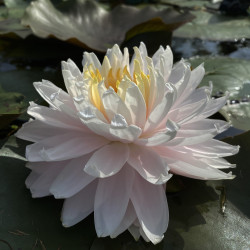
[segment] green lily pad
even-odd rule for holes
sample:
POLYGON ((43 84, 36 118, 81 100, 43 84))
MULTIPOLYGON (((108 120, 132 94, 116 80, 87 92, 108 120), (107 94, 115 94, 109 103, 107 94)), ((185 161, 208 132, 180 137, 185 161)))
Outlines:
POLYGON ((28 28, 21 25, 20 21, 24 13, 26 8, 29 3, 29 1, 21 0, 4 0, 4 2, 5 6, 1 6, 0 9, 0 35, 16 35, 22 38, 24 38, 31 34, 31 32, 28 28))
POLYGON ((200 85, 204 86, 208 85, 211 80, 213 84, 213 91, 212 95, 217 96, 217 97, 223 95, 228 91, 229 93, 229 98, 231 101, 220 110, 220 113, 235 127, 239 129, 246 130, 250 130, 250 90, 246 87, 250 81, 250 73, 249 60, 237 59, 225 57, 195 57, 188 60, 194 68, 204 61, 204 66, 206 71, 205 76, 202 81, 200 85))
POLYGON ((201 86, 207 86, 211 80, 213 84, 213 95, 218 95, 220 91, 222 95, 227 91, 229 91, 230 99, 238 98, 239 91, 243 84, 244 83, 250 81, 250 73, 249 60, 237 59, 226 57, 209 57, 203 56, 205 57, 195 57, 188 59, 191 64, 192 68, 194 68, 204 62, 205 71, 205 75, 200 85, 201 86))
POLYGON ((14 120, 21 114, 22 114, 27 106, 27 105, 24 101, 24 97, 22 94, 13 92, 4 92, 0 87, 0 117, 1 121, 0 125, 0 129, 4 128, 8 125, 14 120))
POLYGON ((174 32, 174 35, 178 37, 189 38, 199 38, 205 40, 233 41, 239 39, 246 38, 246 39, 250 38, 250 21, 249 17, 234 17, 234 18, 218 13, 212 13, 205 11, 190 11, 196 18, 192 22, 185 25, 174 32))
POLYGON ((191 1, 176 0, 162 0, 163 4, 172 5, 176 8, 180 10, 189 10, 196 18, 192 20, 192 22, 186 24, 178 29, 174 32, 174 36, 178 37, 187 38, 199 38, 205 40, 227 41, 231 41, 238 40, 243 38, 246 39, 250 38, 250 21, 249 17, 245 16, 237 16, 231 17, 224 14, 219 11, 220 2, 211 3, 212 1, 205 0, 201 1, 189 0, 191 1))

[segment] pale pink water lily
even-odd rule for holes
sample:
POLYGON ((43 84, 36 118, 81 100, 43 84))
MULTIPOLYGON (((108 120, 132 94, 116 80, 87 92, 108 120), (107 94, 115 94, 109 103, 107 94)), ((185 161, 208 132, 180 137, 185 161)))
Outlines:
POLYGON ((204 75, 204 66, 200 66, 191 71, 189 64, 182 60, 173 66, 173 56, 170 48, 160 47, 152 58, 148 58, 146 46, 142 42, 139 48, 134 48, 135 53, 130 64, 127 48, 122 53, 117 45, 108 50, 102 65, 93 53, 84 53, 82 73, 72 61, 62 62, 62 70, 67 92, 60 89, 49 81, 35 82, 34 86, 43 98, 49 103, 50 108, 31 103, 28 112, 34 119, 27 123, 18 131, 17 137, 34 142, 26 148, 27 167, 32 170, 26 181, 26 185, 31 191, 33 197, 41 197, 51 195, 59 199, 65 199, 62 212, 62 222, 64 226, 69 227, 79 222, 94 211, 96 233, 100 237, 115 237, 128 229, 136 240, 141 236, 146 240, 156 244, 162 240, 168 224, 168 209, 165 191, 166 183, 171 176, 169 172, 199 179, 230 179, 234 177, 231 173, 221 172, 219 168, 235 167, 222 158, 238 152, 238 148, 212 138, 229 127, 228 122, 206 118, 218 111, 226 102, 227 96, 216 99, 210 99, 211 87, 197 88, 204 75))

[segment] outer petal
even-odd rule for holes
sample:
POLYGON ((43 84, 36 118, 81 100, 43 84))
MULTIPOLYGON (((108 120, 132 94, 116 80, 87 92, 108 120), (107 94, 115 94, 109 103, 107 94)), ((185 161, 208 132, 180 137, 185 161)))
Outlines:
POLYGON ((130 227, 137 217, 133 206, 131 202, 132 201, 129 201, 126 212, 120 224, 110 236, 111 238, 115 238, 116 237, 120 234, 122 233, 130 227))
POLYGON ((46 196, 51 195, 50 191, 49 190, 51 185, 57 176, 62 170, 65 167, 64 164, 60 164, 62 165, 58 165, 52 166, 46 169, 43 173, 39 175, 39 177, 35 179, 32 184, 30 183, 29 185, 27 181, 26 183, 27 187, 30 185, 29 187, 33 198, 43 197, 46 196))
POLYGON ((61 89, 56 86, 52 83, 46 80, 41 81, 43 82, 34 82, 34 86, 40 95, 53 107, 63 112, 72 117, 76 117, 76 109, 72 98, 65 92, 61 89))
POLYGON ((168 169, 166 165, 161 158, 161 157, 154 152, 148 149, 147 147, 139 146, 131 144, 129 147, 130 147, 130 155, 128 160, 128 164, 129 164, 146 180, 151 183, 156 184, 162 184, 169 180, 171 176, 168 172, 168 169))
POLYGON ((156 147, 155 149, 158 154, 165 158, 166 161, 172 173, 178 174, 193 178, 200 179, 208 180, 209 179, 215 180, 222 179, 233 179, 235 176, 232 175, 231 172, 227 174, 213 167, 212 167, 206 163, 201 161, 200 160, 193 157, 192 154, 184 152, 180 152, 172 150, 166 147, 156 147))
POLYGON ((168 225, 168 209, 166 197, 165 192, 162 185, 153 185, 148 182, 144 180, 138 175, 136 175, 132 193, 131 198, 133 204, 141 227, 145 234, 150 240, 154 244, 159 243, 163 238, 168 225))
POLYGON ((91 183, 79 192, 73 196, 65 200, 63 206, 61 219, 64 227, 69 227, 74 225, 84 219, 91 213, 93 212, 94 208, 94 201, 97 183, 97 181, 94 181, 91 183))
POLYGON ((126 162, 129 156, 129 149, 127 144, 125 144, 118 142, 113 142, 103 147, 94 153, 85 166, 84 171, 90 175, 101 178, 108 177, 113 175, 120 171, 126 162))
POLYGON ((94 211, 96 232, 99 237, 104 237, 113 234, 122 221, 125 215, 127 208, 134 180, 134 172, 129 166, 125 166, 119 173, 112 177, 99 180, 95 198, 95 202, 94 211))
POLYGON ((68 198, 74 195, 90 183, 96 178, 94 177, 89 175, 84 172, 83 169, 85 165, 89 159, 91 155, 86 155, 81 157, 74 159, 71 160, 60 173, 54 181, 50 188, 50 193, 52 193, 53 194, 55 198, 59 199, 64 198, 68 198))
POLYGON ((27 113, 32 116, 36 119, 41 121, 49 125, 61 128, 65 128, 84 131, 89 131, 80 121, 78 118, 73 118, 62 112, 57 110, 35 104, 36 103, 31 102, 29 107, 27 113))
POLYGON ((30 161, 58 161, 70 159, 81 156, 87 154, 110 142, 103 137, 97 135, 85 133, 68 132, 64 134, 51 137, 45 139, 33 144, 26 147, 26 158, 30 161))

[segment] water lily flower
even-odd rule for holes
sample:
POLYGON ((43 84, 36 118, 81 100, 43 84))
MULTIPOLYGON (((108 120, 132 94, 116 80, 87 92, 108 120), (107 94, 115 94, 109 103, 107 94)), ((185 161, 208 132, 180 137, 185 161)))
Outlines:
POLYGON ((82 73, 71 59, 62 63, 62 70, 67 92, 57 87, 49 81, 35 82, 34 86, 50 106, 46 107, 31 103, 28 112, 34 119, 25 124, 17 133, 17 137, 34 142, 26 148, 27 167, 32 170, 26 181, 26 185, 31 191, 33 198, 51 195, 58 199, 65 199, 62 212, 62 223, 66 228, 79 222, 94 211, 95 226, 98 237, 115 237, 128 229, 136 240, 141 236, 146 240, 156 244, 162 240, 168 224, 168 209, 165 191, 166 183, 173 173, 199 179, 232 179, 234 175, 219 170, 219 168, 235 167, 222 158, 238 152, 238 148, 212 138, 229 127, 228 122, 206 118, 219 110, 226 102, 227 96, 216 99, 210 99, 211 87, 197 88, 204 75, 204 66, 200 66, 191 71, 190 65, 183 60, 173 66, 173 57, 170 47, 160 47, 152 58, 148 57, 146 46, 142 42, 139 48, 134 48, 135 53, 130 64, 127 47, 122 54, 118 44, 109 49, 101 65, 94 53, 84 53, 82 73))

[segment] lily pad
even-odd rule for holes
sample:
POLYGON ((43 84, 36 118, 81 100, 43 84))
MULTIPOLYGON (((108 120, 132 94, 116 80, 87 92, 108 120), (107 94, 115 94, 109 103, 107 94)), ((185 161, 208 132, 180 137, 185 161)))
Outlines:
POLYGON ((205 69, 206 71, 205 76, 201 82, 201 86, 207 86, 211 80, 213 84, 213 95, 217 97, 224 95, 228 90, 229 94, 229 100, 227 104, 219 112, 236 128, 243 130, 250 130, 250 89, 246 87, 250 81, 250 69, 248 60, 237 59, 225 57, 194 57, 189 60, 192 66, 195 67, 204 62, 205 69))
POLYGON ((189 10, 196 18, 191 22, 183 26, 174 32, 174 36, 178 37, 189 38, 199 38, 205 40, 228 41, 234 41, 235 39, 250 38, 250 21, 249 17, 245 16, 237 16, 231 17, 219 11, 220 2, 216 1, 211 1, 205 0, 201 1, 189 0, 191 1, 176 0, 163 0, 163 3, 170 5, 172 5, 181 10, 189 10))
MULTIPOLYGON (((156 17, 161 18, 163 27, 171 24, 171 32, 174 25, 176 28, 185 23, 194 17, 188 13, 180 13, 172 9, 166 8, 160 10, 151 6, 140 9, 135 7, 122 5, 117 6, 110 11, 103 8, 94 1, 82 0, 76 0, 67 11, 60 11, 48 0, 38 0, 30 4, 22 20, 22 24, 30 27, 35 35, 45 38, 51 36, 65 41, 69 41, 88 48, 91 48, 97 51, 103 52, 114 44, 121 45, 125 38, 126 33, 132 28, 137 25, 148 21, 154 23, 154 20, 150 21, 152 19, 156 17)), ((129 33, 129 39, 137 33, 141 33, 141 29, 135 29, 129 33)), ((146 25, 148 29, 148 23, 146 25)))
POLYGON ((244 38, 249 39, 250 37, 250 18, 245 16, 241 17, 234 17, 234 18, 218 13, 212 13, 204 11, 190 11, 196 18, 192 22, 185 25, 174 32, 174 35, 178 37, 191 38, 199 38, 205 40, 233 41, 244 38))
POLYGON ((1 6, 0 9, 0 35, 16 35, 22 38, 26 37, 32 33, 29 28, 25 27, 21 25, 20 21, 24 13, 26 8, 29 3, 29 1, 21 0, 4 0, 4 2, 5 6, 1 6))
POLYGON ((22 114, 27 106, 25 102, 24 101, 24 97, 22 94, 13 92, 4 92, 0 87, 0 117, 1 121, 0 125, 0 129, 4 128, 14 120, 21 114, 22 114))
POLYGON ((203 56, 205 57, 195 57, 188 59, 191 64, 192 68, 196 67, 200 64, 204 62, 205 72, 205 76, 201 82, 201 86, 207 86, 211 80, 213 84, 213 95, 216 96, 225 94, 226 91, 229 91, 230 99, 238 98, 239 91, 243 84, 244 83, 250 81, 250 73, 249 60, 237 59, 225 57, 209 57, 203 56))

